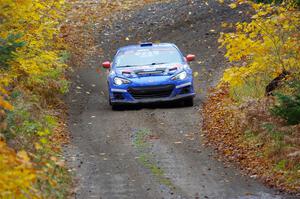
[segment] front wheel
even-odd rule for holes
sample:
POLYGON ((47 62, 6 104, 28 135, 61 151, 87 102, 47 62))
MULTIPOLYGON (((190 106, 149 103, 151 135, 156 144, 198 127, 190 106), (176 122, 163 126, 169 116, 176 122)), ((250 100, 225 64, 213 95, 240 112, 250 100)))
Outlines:
POLYGON ((194 99, 192 98, 188 98, 184 100, 184 105, 188 107, 192 107, 194 104, 194 99))
POLYGON ((120 108, 116 105, 113 105, 111 104, 112 111, 113 109, 114 111, 119 109, 120 108))
POLYGON ((124 106, 121 105, 111 104, 111 107, 113 111, 119 111, 124 110, 124 106))
POLYGON ((109 103, 110 107, 111 105, 112 110, 119 110, 120 108, 120 106, 118 105, 116 105, 111 102, 111 98, 109 96, 109 101, 108 99, 109 103))

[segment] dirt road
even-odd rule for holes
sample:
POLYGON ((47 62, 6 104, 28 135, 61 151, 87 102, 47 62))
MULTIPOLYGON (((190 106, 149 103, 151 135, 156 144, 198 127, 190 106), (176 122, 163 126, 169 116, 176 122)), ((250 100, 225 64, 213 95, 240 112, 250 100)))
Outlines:
POLYGON ((201 105, 205 97, 207 88, 218 80, 220 73, 226 64, 223 54, 218 48, 217 40, 221 26, 221 22, 232 22, 243 19, 243 11, 231 9, 227 6, 211 1, 206 2, 197 0, 192 1, 183 0, 170 3, 160 3, 145 7, 134 12, 119 14, 113 18, 119 19, 111 26, 108 24, 94 29, 97 46, 105 51, 102 55, 91 55, 81 69, 77 69, 72 75, 73 83, 67 102, 70 108, 69 113, 69 125, 72 137, 71 144, 65 152, 72 168, 76 169, 76 176, 79 182, 74 198, 126 198, 130 199, 183 198, 279 198, 287 198, 278 195, 272 190, 251 178, 242 176, 237 169, 225 166, 213 157, 213 151, 204 146, 200 128, 201 124, 201 105), (107 101, 106 73, 102 68, 100 74, 95 71, 105 59, 111 60, 117 48, 124 45, 140 41, 151 41, 172 42, 178 45, 183 52, 196 54, 198 60, 192 64, 193 70, 199 74, 195 79, 197 95, 195 107, 187 108, 176 105, 153 105, 134 107, 124 111, 112 111, 107 101))

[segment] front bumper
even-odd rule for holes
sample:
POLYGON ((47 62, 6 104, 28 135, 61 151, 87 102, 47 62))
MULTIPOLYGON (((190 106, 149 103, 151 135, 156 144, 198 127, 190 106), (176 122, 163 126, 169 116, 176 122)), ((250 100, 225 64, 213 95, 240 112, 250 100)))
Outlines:
POLYGON ((181 100, 188 98, 191 98, 195 96, 194 90, 192 82, 183 82, 183 83, 176 85, 172 85, 168 84, 164 85, 158 85, 156 86, 160 88, 158 89, 163 89, 159 94, 156 92, 150 94, 143 91, 143 88, 146 90, 150 88, 146 86, 145 87, 141 87, 136 88, 137 92, 141 92, 140 93, 136 93, 132 92, 132 88, 110 88, 110 103, 114 105, 117 104, 133 104, 146 103, 167 102, 181 100), (165 89, 170 89, 168 94, 168 92, 169 91, 165 89))
POLYGON ((186 94, 178 96, 165 98, 161 98, 147 99, 140 99, 132 101, 119 100, 115 100, 111 101, 111 104, 138 104, 151 103, 164 102, 168 102, 180 100, 193 97, 195 96, 195 93, 188 93, 190 94, 186 94))

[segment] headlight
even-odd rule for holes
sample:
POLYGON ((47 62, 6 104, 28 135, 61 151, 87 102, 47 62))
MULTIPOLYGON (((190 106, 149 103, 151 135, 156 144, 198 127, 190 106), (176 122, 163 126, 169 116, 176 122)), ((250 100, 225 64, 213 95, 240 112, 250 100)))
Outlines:
POLYGON ((183 80, 187 77, 187 73, 184 71, 180 73, 173 77, 172 76, 172 80, 179 80, 177 79, 182 80, 183 80))
POLYGON ((123 84, 128 84, 131 82, 129 80, 117 77, 116 76, 113 80, 114 84, 118 86, 122 85, 123 84))

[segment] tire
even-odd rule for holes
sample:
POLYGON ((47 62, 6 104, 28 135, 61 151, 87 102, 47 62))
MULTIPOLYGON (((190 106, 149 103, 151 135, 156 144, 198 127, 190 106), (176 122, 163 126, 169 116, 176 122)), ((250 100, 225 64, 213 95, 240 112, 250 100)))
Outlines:
POLYGON ((112 104, 111 103, 111 107, 113 111, 119 111, 124 110, 124 107, 120 105, 112 104))
POLYGON ((111 107, 113 111, 119 110, 119 106, 111 104, 111 107))
POLYGON ((192 98, 188 98, 184 100, 184 105, 187 107, 192 107, 194 104, 194 99, 192 98))
POLYGON ((109 101, 108 99, 109 103, 110 107, 111 105, 112 110, 116 111, 121 110, 123 110, 125 108, 121 105, 117 105, 112 103, 110 98, 109 96, 109 101))

